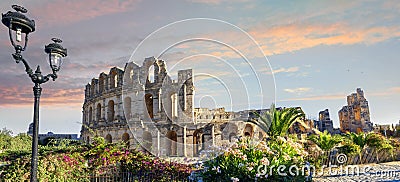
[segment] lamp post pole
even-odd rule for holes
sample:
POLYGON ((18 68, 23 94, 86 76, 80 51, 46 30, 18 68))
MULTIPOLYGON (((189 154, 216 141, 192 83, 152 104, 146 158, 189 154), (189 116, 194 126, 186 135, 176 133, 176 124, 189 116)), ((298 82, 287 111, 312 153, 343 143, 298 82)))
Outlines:
POLYGON ((28 11, 22 7, 17 5, 13 5, 12 8, 17 11, 9 11, 2 15, 2 23, 9 28, 9 34, 11 43, 15 50, 16 51, 12 55, 17 64, 21 62, 24 64, 26 73, 34 84, 33 90, 34 96, 34 108, 33 125, 32 148, 31 168, 30 175, 30 181, 35 182, 39 179, 37 178, 38 158, 38 143, 39 121, 39 105, 42 88, 41 89, 41 84, 46 83, 51 77, 54 82, 57 77, 57 72, 59 71, 62 64, 62 58, 67 56, 67 49, 63 48, 60 44, 62 41, 56 38, 52 38, 53 43, 46 45, 44 50, 49 56, 49 64, 52 70, 52 73, 43 76, 39 66, 38 65, 34 73, 33 72, 28 63, 23 57, 22 53, 25 49, 27 45, 29 32, 30 33, 35 31, 35 22, 24 15, 28 11), (25 36, 24 43, 23 43, 22 39, 23 35, 25 36), (15 36, 15 40, 14 42, 13 33, 15 36))
POLYGON ((31 179, 30 177, 31 182, 37 180, 38 154, 38 140, 39 120, 39 105, 42 88, 41 88, 39 83, 35 83, 35 86, 33 87, 34 97, 34 106, 33 129, 32 148, 31 170, 31 179))

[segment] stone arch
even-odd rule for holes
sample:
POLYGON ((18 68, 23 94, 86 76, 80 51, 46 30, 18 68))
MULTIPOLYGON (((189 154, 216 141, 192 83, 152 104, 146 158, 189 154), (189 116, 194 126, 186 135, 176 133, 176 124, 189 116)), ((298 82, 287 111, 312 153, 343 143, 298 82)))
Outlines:
POLYGON ((86 138, 86 143, 89 144, 90 144, 90 137, 88 135, 86 138))
POLYGON ((105 138, 105 141, 108 143, 112 143, 112 136, 109 134, 107 134, 105 138))
POLYGON ((145 102, 147 111, 150 118, 154 118, 153 107, 153 95, 149 93, 148 93, 146 94, 145 95, 145 102))
POLYGON ((101 109, 101 105, 102 104, 98 103, 96 109, 96 120, 99 122, 100 121, 102 116, 101 113, 102 107, 101 109))
POLYGON ((133 69, 130 69, 128 73, 129 73, 129 76, 128 77, 130 82, 133 82, 134 77, 134 73, 133 69))
POLYGON ((200 150, 202 150, 204 141, 202 135, 203 135, 201 130, 200 129, 196 129, 193 134, 193 156, 195 157, 199 155, 200 150))
POLYGON ((130 138, 130 137, 128 133, 124 133, 122 136, 122 140, 129 148, 130 144, 130 140, 129 142, 130 138))
POLYGON ((90 92, 92 97, 96 95, 98 92, 98 79, 93 78, 91 84, 90 92))
POLYGON ((243 134, 245 137, 253 137, 253 126, 249 124, 246 124, 244 129, 243 134))
POLYGON ((229 134, 229 142, 234 142, 234 140, 235 140, 237 136, 236 133, 233 132, 229 134))
POLYGON ((148 69, 147 81, 150 83, 155 83, 155 67, 153 63, 148 69))
POLYGON ((109 86, 110 90, 112 88, 116 88, 118 85, 118 75, 116 69, 117 68, 112 68, 110 71, 109 78, 110 82, 109 80, 109 86))
POLYGON ((259 137, 258 135, 259 140, 263 140, 264 137, 263 132, 259 131, 259 137))
POLYGON ((223 131, 222 135, 222 139, 224 140, 228 140, 231 141, 231 134, 234 134, 235 138, 237 136, 238 130, 238 126, 235 124, 231 122, 225 125, 225 127, 221 127, 222 133, 223 131))
POLYGON ((90 105, 89 111, 89 115, 88 119, 89 123, 92 123, 93 119, 93 109, 90 105))
POLYGON ((186 99, 187 91, 186 93, 187 89, 187 84, 185 81, 181 86, 180 90, 179 91, 179 104, 180 110, 185 111, 187 110, 187 102, 186 104, 187 97, 186 99))
POLYGON ((130 97, 126 97, 125 99, 124 97, 124 112, 127 120, 130 120, 132 113, 131 105, 132 103, 132 99, 130 97))
POLYGON ((144 151, 148 151, 151 152, 152 146, 152 134, 148 131, 143 131, 143 140, 142 147, 144 151))
POLYGON ((167 141, 167 155, 170 156, 177 156, 177 133, 174 131, 168 131, 167 136, 168 140, 167 141))
POLYGON ((114 104, 115 104, 113 100, 111 100, 108 102, 107 113, 107 119, 110 123, 111 122, 114 120, 115 114, 114 104))
POLYGON ((157 82, 158 78, 159 68, 159 66, 157 62, 157 59, 153 57, 148 57, 150 58, 146 58, 143 63, 143 68, 147 70, 147 74, 148 74, 146 79, 146 83, 153 83, 157 82))
POLYGON ((99 89, 100 93, 103 93, 106 89, 106 83, 107 75, 105 73, 101 73, 99 77, 99 89))
MULTIPOLYGON (((123 82, 125 86, 132 87, 134 84, 135 78, 135 74, 138 74, 133 70, 137 69, 137 65, 132 62, 128 63, 125 66, 123 77, 123 82)), ((137 77, 136 80, 137 82, 137 77)))

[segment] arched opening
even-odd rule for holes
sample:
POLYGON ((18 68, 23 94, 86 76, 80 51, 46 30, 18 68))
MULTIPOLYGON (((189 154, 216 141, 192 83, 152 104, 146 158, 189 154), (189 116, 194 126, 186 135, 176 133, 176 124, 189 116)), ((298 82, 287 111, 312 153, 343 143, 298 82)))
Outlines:
POLYGON ((130 137, 128 133, 124 133, 122 136, 122 141, 129 147, 130 146, 130 142, 129 141, 130 137))
POLYGON ((88 135, 86 138, 86 143, 89 144, 90 144, 90 139, 88 135))
POLYGON ((234 138, 237 136, 238 130, 238 126, 236 124, 230 123, 228 123, 224 126, 226 127, 221 128, 223 133, 222 135, 223 140, 229 140, 230 142, 234 141, 232 139, 233 136, 234 138))
POLYGON ((110 123, 111 122, 114 120, 115 114, 114 105, 114 101, 112 100, 111 99, 108 103, 107 119, 110 123))
POLYGON ((109 134, 107 134, 105 138, 105 141, 108 143, 112 143, 112 136, 109 134))
POLYGON ((171 95, 171 114, 172 118, 177 117, 178 117, 178 98, 177 93, 175 93, 171 95))
POLYGON ((154 117, 153 112, 153 95, 151 94, 146 94, 145 97, 145 101, 148 114, 150 118, 153 118, 154 117))
POLYGON ((89 123, 92 123, 93 119, 93 110, 91 106, 89 109, 89 115, 88 119, 89 123))
POLYGON ((152 146, 152 136, 150 132, 148 131, 144 131, 143 134, 143 142, 142 147, 144 151, 148 151, 151 152, 152 146))
POLYGON ((186 101, 186 91, 187 87, 185 82, 181 87, 179 94, 179 96, 182 96, 179 98, 183 100, 179 100, 180 108, 182 111, 186 111, 187 107, 186 109, 187 106, 186 101))
POLYGON ((118 87, 118 77, 115 73, 115 75, 113 75, 114 79, 114 88, 118 87))
POLYGON ((109 76, 110 76, 109 79, 110 90, 112 88, 116 88, 118 83, 118 79, 117 72, 114 70, 112 70, 109 76))
POLYGON ((168 156, 177 156, 177 133, 174 131, 169 131, 167 134, 167 138, 168 138, 167 142, 167 146, 168 156))
POLYGON ((199 155, 200 150, 202 150, 203 144, 204 143, 202 139, 202 134, 201 130, 198 129, 194 131, 193 136, 193 156, 195 157, 199 155))
POLYGON ((99 78, 99 89, 100 93, 103 93, 104 91, 104 77, 102 73, 99 78))
POLYGON ((260 130, 259 134, 259 138, 258 136, 259 140, 263 140, 264 137, 262 132, 260 130))
POLYGON ((237 136, 236 135, 235 133, 230 133, 229 136, 229 142, 234 142, 235 141, 237 136))
POLYGON ((152 65, 149 67, 149 71, 148 74, 149 72, 147 79, 150 83, 155 83, 155 69, 154 65, 152 65))
POLYGON ((127 120, 130 120, 132 112, 131 109, 131 99, 130 97, 126 97, 124 100, 124 109, 125 115, 127 120))
POLYGON ((96 120, 99 122, 101 119, 101 108, 102 110, 101 105, 100 103, 97 104, 96 113, 96 120))
POLYGON ((129 80, 130 82, 128 83, 133 83, 134 73, 132 67, 129 73, 129 80))
POLYGON ((250 124, 246 124, 244 131, 244 136, 247 137, 253 137, 253 128, 250 124))

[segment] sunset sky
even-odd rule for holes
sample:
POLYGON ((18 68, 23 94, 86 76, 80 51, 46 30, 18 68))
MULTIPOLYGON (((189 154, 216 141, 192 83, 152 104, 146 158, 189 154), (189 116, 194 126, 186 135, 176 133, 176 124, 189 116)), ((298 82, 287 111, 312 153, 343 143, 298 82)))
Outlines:
MULTIPOLYGON (((162 1, 118 0, 35 0, 29 1, 1 0, 0 5, 0 12, 5 13, 10 10, 12 4, 19 4, 28 9, 27 15, 36 21, 36 31, 31 34, 27 50, 23 54, 33 67, 39 63, 44 74, 50 71, 43 48, 53 36, 63 39, 63 46, 68 49, 68 55, 56 81, 43 84, 41 108, 40 133, 51 131, 58 133, 79 133, 82 120, 82 107, 84 96, 84 86, 93 78, 115 66, 123 68, 126 62, 133 61, 140 65, 144 58, 154 56, 166 61, 169 74, 175 79, 177 70, 193 68, 196 91, 195 106, 208 107, 225 107, 229 110, 238 110, 261 107, 266 108, 273 102, 282 107, 301 106, 309 118, 316 118, 320 110, 329 109, 335 127, 339 127, 338 110, 346 104, 346 96, 356 91, 357 86, 362 88, 369 103, 372 122, 380 124, 387 123, 398 123, 400 119, 400 59, 400 3, 396 1, 284 1, 210 0, 162 1), (169 46, 191 38, 195 39, 175 46, 167 50, 169 46)), ((0 25, 0 128, 6 127, 15 133, 26 132, 32 119, 33 103, 32 84, 25 72, 22 64, 16 64, 11 55, 14 51, 10 44, 6 26, 0 25)))

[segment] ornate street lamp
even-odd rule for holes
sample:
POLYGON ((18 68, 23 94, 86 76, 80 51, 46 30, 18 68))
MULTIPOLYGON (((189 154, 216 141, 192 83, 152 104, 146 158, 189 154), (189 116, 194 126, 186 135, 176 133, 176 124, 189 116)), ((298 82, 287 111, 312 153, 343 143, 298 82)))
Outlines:
POLYGON ((14 12, 10 11, 2 15, 2 23, 8 27, 10 40, 12 45, 15 49, 15 53, 12 55, 16 62, 17 63, 23 62, 26 72, 31 79, 34 84, 33 90, 34 94, 34 110, 33 125, 32 148, 31 170, 30 179, 31 182, 37 182, 37 176, 38 142, 39 120, 39 105, 40 97, 42 89, 40 85, 46 82, 51 78, 52 78, 54 82, 57 77, 57 72, 59 71, 62 64, 62 58, 67 56, 67 49, 63 48, 60 44, 62 42, 60 39, 54 38, 51 40, 55 42, 49 44, 45 46, 45 51, 49 56, 49 64, 52 70, 52 73, 46 75, 42 75, 40 68, 38 65, 35 72, 33 72, 28 63, 23 57, 22 54, 26 47, 28 42, 28 34, 35 31, 35 22, 24 15, 27 11, 25 8, 17 5, 12 5, 12 7, 15 11, 14 12))

